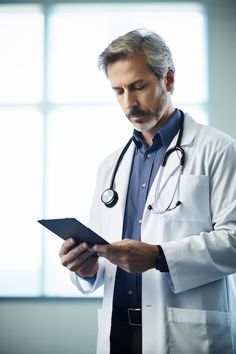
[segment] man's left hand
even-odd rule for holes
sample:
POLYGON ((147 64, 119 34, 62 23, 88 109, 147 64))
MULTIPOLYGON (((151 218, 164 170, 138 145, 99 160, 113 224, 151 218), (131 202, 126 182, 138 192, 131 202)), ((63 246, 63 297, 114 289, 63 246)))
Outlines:
POLYGON ((114 264, 121 268, 127 272, 132 272, 139 273, 147 271, 148 269, 155 268, 156 259, 160 254, 158 247, 156 245, 152 245, 139 241, 128 239, 124 239, 121 241, 115 242, 111 244, 107 245, 97 245, 93 246, 93 250, 97 252, 98 256, 104 257, 114 264))

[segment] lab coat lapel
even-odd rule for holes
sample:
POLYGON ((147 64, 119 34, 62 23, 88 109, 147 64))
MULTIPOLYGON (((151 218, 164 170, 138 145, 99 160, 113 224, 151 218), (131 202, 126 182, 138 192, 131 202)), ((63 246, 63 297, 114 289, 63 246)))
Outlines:
MULTIPOLYGON (((185 114, 184 120, 183 137, 182 135, 181 147, 183 148, 187 146, 192 144, 197 130, 197 125, 195 121, 187 114, 185 114)), ((163 170, 163 174, 161 178, 160 189, 165 188, 165 183, 176 170, 180 164, 180 156, 177 152, 170 154, 166 165, 163 170)), ((155 178, 149 193, 147 200, 146 205, 152 205, 154 199, 158 181, 161 172, 161 168, 159 168, 158 172, 155 178)), ((172 141, 167 150, 171 149, 171 148, 175 147, 178 138, 179 132, 178 132, 172 141)))
MULTIPOLYGON (((107 235, 107 239, 111 242, 122 240, 123 222, 126 198, 129 181, 130 172, 132 164, 134 150, 136 145, 132 142, 125 154, 119 166, 115 179, 113 187, 116 192, 117 190, 118 196, 118 201, 114 207, 105 209, 106 213, 106 220, 105 224, 106 226, 106 230, 103 230, 105 235, 107 235)), ((112 161, 112 166, 116 164, 119 154, 117 154, 115 160, 112 161)))
MULTIPOLYGON (((177 172, 178 174, 178 169, 180 166, 180 162, 181 154, 182 153, 175 151, 169 155, 167 162, 163 170, 163 175, 161 179, 160 188, 160 189, 165 188, 165 184, 171 176, 176 174, 177 172)), ((186 114, 184 118, 184 123, 182 140, 180 145, 184 149, 185 146, 190 145, 193 141, 194 137, 196 133, 196 123, 186 114)), ((179 131, 172 141, 170 145, 167 150, 168 151, 176 146, 177 140, 179 135, 179 131)), ((159 168, 159 173, 161 172, 159 168)))
POLYGON ((128 187, 131 168, 132 166, 133 156, 135 148, 135 144, 132 142, 123 159, 118 170, 115 180, 115 189, 118 193, 119 199, 117 204, 117 208, 119 208, 120 214, 119 212, 119 217, 121 217, 120 223, 123 225, 123 219, 125 207, 127 192, 128 187))

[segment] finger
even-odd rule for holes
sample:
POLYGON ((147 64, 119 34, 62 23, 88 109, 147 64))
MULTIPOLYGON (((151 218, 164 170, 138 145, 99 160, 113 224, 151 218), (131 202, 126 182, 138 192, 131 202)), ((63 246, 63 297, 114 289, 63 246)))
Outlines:
POLYGON ((86 243, 82 243, 78 245, 69 250, 69 252, 61 255, 61 264, 66 267, 69 268, 72 263, 74 268, 74 263, 78 268, 85 260, 94 255, 94 251, 91 250, 86 243))
POLYGON ((91 251, 88 250, 86 244, 82 243, 83 244, 76 245, 68 251, 68 252, 61 255, 61 260, 63 265, 67 266, 67 264, 73 262, 78 258, 79 262, 82 262, 91 255, 91 251))
MULTIPOLYGON (((96 264, 98 259, 98 257, 94 257, 90 256, 92 257, 87 258, 87 260, 81 264, 78 270, 77 269, 77 274, 80 274, 82 276, 89 276, 87 275, 92 273, 90 272, 95 269, 96 264)), ((94 271, 92 272, 95 273, 94 271)))
POLYGON ((72 238, 70 238, 63 242, 63 243, 59 252, 59 255, 60 257, 63 256, 63 255, 68 253, 76 244, 75 240, 72 238))
MULTIPOLYGON (((83 261, 81 259, 79 260, 75 260, 75 261, 68 264, 67 267, 69 270, 75 272, 81 276, 88 276, 92 271, 95 267, 97 262, 98 257, 94 257, 90 256, 83 261)), ((92 272, 95 273, 96 271, 92 272)))

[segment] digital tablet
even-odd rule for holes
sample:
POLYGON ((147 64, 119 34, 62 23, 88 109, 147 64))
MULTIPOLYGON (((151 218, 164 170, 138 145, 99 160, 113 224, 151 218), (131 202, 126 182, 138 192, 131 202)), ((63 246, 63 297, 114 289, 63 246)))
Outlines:
POLYGON ((69 238, 73 238, 79 243, 86 242, 91 245, 100 244, 109 244, 108 242, 93 231, 80 222, 74 218, 62 218, 58 219, 46 219, 38 220, 38 222, 51 231, 60 237, 65 240, 69 238))

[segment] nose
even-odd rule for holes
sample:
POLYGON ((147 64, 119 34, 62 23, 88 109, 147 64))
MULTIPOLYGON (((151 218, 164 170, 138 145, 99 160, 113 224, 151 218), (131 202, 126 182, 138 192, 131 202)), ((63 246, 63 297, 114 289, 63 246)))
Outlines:
POLYGON ((137 97, 135 93, 127 90, 127 91, 124 92, 123 100, 124 98, 123 105, 124 109, 126 112, 131 110, 134 107, 138 105, 138 102, 137 97))

